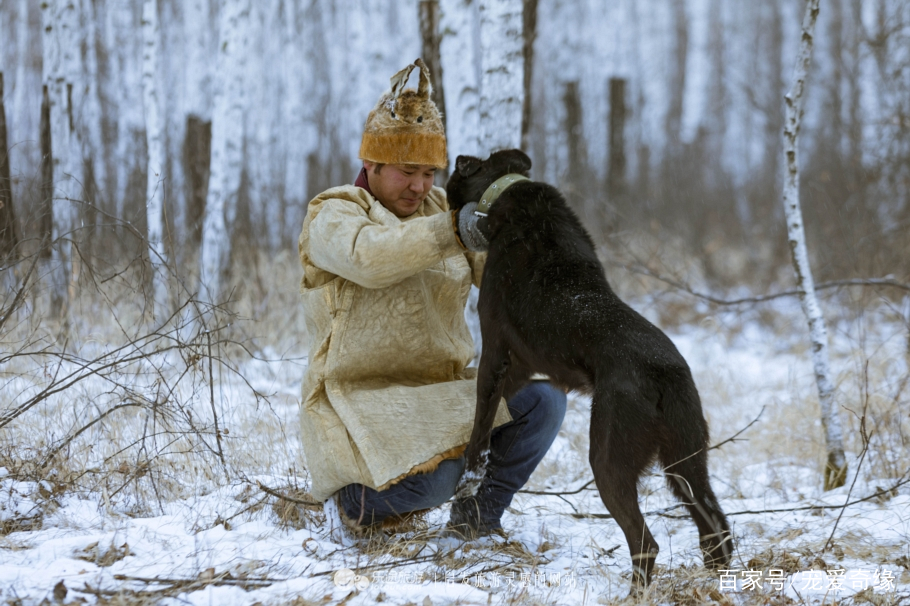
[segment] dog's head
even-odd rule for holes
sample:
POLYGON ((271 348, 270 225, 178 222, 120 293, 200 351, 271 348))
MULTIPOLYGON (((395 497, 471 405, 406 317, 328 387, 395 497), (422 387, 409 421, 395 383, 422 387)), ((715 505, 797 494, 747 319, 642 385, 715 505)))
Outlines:
POLYGON ((461 155, 457 157, 454 171, 447 181, 446 188, 448 203, 453 210, 459 209, 469 202, 475 202, 479 201, 485 190, 499 178, 511 173, 516 173, 527 177, 531 166, 531 160, 525 153, 517 149, 497 151, 485 160, 470 156, 461 155))

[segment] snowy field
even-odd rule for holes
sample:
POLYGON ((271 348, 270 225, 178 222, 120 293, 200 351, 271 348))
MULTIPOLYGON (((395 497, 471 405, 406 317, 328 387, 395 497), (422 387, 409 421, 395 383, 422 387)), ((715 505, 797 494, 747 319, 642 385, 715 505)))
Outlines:
MULTIPOLYGON (((435 511, 408 533, 362 539, 333 535, 321 510, 279 500, 262 488, 305 501, 308 478, 300 456, 297 401, 305 360, 301 346, 275 345, 295 341, 285 328, 250 321, 229 340, 199 332, 190 346, 176 330, 157 340, 137 341, 133 349, 148 353, 105 374, 102 370, 39 402, 0 427, 0 604, 418 604, 607 604, 620 601, 629 591, 630 561, 625 541, 592 487, 587 458, 589 399, 573 395, 557 442, 503 520, 509 538, 493 537, 470 544, 435 536, 447 519, 448 507, 435 511)), ((910 406, 907 359, 907 327, 898 320, 902 312, 879 302, 861 312, 845 312, 829 326, 850 468, 846 486, 826 493, 821 490, 822 438, 804 321, 794 300, 747 309, 710 310, 690 299, 641 297, 633 305, 667 330, 694 370, 715 445, 745 430, 709 453, 712 483, 735 530, 736 554, 730 571, 710 573, 702 569, 695 526, 674 503, 657 468, 642 482, 641 505, 661 549, 654 582, 643 604, 910 604, 910 488, 905 440, 910 406)), ((76 325, 72 358, 15 358, 0 367, 1 423, 21 405, 66 374, 103 366, 104 338, 76 325), (76 360, 103 359, 94 366, 76 360)))

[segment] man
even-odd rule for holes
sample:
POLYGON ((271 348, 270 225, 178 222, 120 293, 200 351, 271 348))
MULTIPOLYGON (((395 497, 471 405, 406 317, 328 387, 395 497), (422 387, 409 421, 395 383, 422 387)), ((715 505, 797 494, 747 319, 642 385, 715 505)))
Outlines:
MULTIPOLYGON (((301 289, 310 344, 309 364, 303 382, 301 420, 303 448, 311 476, 313 497, 327 501, 327 512, 338 506, 342 521, 355 530, 400 519, 411 513, 440 505, 452 497, 464 465, 462 454, 473 425, 476 396, 475 369, 467 367, 475 352, 463 315, 471 283, 479 285, 486 246, 471 207, 457 215, 448 209, 444 190, 432 186, 436 170, 447 166, 445 135, 438 110, 430 98, 429 71, 420 59, 392 77, 392 89, 383 95, 366 120, 360 153, 364 165, 354 185, 331 188, 310 201, 298 244, 304 272, 301 289), (419 89, 404 89, 413 68, 420 67, 419 89)), ((501 517, 516 491, 525 483, 556 436, 565 412, 565 394, 546 383, 533 383, 500 407, 492 442, 490 472, 471 504, 453 508, 449 528, 467 538, 501 531, 501 517)))

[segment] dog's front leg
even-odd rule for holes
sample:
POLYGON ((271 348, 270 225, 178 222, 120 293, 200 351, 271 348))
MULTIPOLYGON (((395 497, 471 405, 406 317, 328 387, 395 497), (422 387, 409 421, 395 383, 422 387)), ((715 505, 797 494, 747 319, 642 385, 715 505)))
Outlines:
POLYGON ((477 400, 474 425, 471 437, 465 452, 466 464, 465 470, 456 488, 456 499, 464 499, 475 495, 485 475, 490 453, 490 439, 497 410, 502 396, 504 385, 510 369, 510 357, 508 349, 501 343, 493 343, 485 342, 478 370, 477 389, 477 400))

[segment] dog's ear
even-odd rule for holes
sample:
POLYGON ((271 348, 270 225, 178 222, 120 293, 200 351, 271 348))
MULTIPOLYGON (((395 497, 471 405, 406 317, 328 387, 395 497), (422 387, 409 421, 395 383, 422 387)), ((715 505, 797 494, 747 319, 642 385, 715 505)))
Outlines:
POLYGON ((518 149, 512 149, 501 152, 504 155, 509 167, 510 172, 514 172, 526 175, 530 171, 532 164, 530 157, 522 151, 518 149))
POLYGON ((479 170, 482 164, 481 160, 475 157, 462 155, 459 155, 456 160, 455 167, 456 165, 456 171, 462 176, 467 177, 471 176, 479 170))

